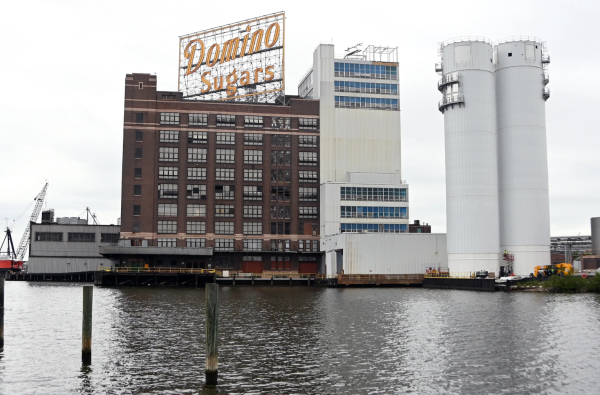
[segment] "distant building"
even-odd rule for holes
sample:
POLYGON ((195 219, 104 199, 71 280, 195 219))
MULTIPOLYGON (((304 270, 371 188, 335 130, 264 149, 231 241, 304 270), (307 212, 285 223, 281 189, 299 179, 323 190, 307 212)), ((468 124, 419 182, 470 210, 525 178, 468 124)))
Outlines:
POLYGON ((419 220, 414 220, 414 224, 409 224, 409 233, 431 233, 431 225, 427 224, 428 223, 421 224, 419 220))
POLYGON ((118 225, 88 225, 87 220, 76 217, 68 217, 58 218, 53 223, 53 212, 45 211, 42 215, 42 223, 31 223, 29 258, 27 262, 27 272, 32 273, 67 273, 86 272, 107 269, 112 266, 113 262, 99 254, 99 246, 105 246, 118 241, 120 228, 118 225))

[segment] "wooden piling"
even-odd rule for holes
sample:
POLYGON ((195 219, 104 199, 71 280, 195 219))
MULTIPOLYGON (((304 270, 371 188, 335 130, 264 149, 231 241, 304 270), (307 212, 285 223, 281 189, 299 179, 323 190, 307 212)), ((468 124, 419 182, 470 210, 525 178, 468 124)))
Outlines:
POLYGON ((0 349, 3 349, 4 341, 4 295, 5 279, 4 277, 0 277, 0 349))
POLYGON ((85 364, 91 364, 92 344, 92 318, 93 296, 93 286, 83 286, 83 309, 82 332, 82 362, 85 364))
POLYGON ((210 284, 206 284, 206 352, 206 369, 205 373, 206 381, 206 385, 217 385, 218 379, 218 296, 219 286, 215 283, 210 284))

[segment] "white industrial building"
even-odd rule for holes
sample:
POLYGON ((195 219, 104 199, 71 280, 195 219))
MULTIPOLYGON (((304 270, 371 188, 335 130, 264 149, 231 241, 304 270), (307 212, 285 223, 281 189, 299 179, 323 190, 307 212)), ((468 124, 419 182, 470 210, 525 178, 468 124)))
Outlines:
POLYGON ((511 266, 515 274, 529 275, 535 266, 550 264, 550 237, 545 102, 549 96, 547 71, 545 67, 549 62, 544 43, 536 38, 521 37, 502 40, 493 45, 489 40, 482 38, 463 38, 450 40, 440 45, 439 52, 442 61, 435 66, 441 77, 438 87, 444 98, 439 102, 439 110, 444 114, 446 157, 448 264, 452 272, 470 272, 483 269, 499 274, 501 266, 511 266))
POLYGON ((108 269, 113 266, 113 262, 99 254, 99 246, 106 246, 118 241, 120 234, 120 225, 88 225, 87 219, 80 219, 76 217, 57 218, 57 222, 40 224, 36 223, 31 224, 31 237, 27 269, 28 273, 78 273, 108 269))

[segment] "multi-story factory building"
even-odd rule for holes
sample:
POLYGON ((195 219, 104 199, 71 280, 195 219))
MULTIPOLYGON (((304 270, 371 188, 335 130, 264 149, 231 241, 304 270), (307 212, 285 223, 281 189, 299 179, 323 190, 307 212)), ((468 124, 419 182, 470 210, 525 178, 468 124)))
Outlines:
POLYGON ((184 100, 181 92, 164 92, 156 90, 157 76, 146 74, 128 74, 126 78, 123 144, 121 238, 120 245, 102 253, 120 258, 120 266, 181 267, 226 269, 254 273, 277 271, 314 273, 318 272, 319 246, 319 101, 288 97, 284 104, 184 100))

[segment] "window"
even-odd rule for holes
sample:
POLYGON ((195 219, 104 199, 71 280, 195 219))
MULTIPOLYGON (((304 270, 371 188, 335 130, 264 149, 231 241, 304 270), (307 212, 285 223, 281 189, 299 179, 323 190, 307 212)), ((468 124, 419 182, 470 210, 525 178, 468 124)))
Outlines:
POLYGON ((141 215, 141 205, 134 205, 133 208, 133 214, 134 216, 138 216, 141 215))
POLYGON ((161 179, 178 179, 178 167, 159 167, 159 174, 158 178, 161 179))
POLYGON ((206 161, 207 153, 207 149, 203 148, 188 148, 188 162, 192 162, 205 163, 206 161))
POLYGON ((206 246, 206 239, 202 238, 203 239, 197 238, 187 238, 186 241, 186 247, 193 248, 205 248, 206 246))
POLYGON ((47 241, 58 242, 63 241, 63 233, 61 232, 36 232, 35 240, 38 241, 47 241))
POLYGON ((262 164, 262 153, 264 153, 260 150, 244 150, 244 164, 262 164))
POLYGON ((244 127, 249 128, 262 128, 263 126, 263 117, 261 116, 245 116, 244 119, 244 127))
MULTIPOLYGON (((118 233, 101 233, 101 243, 117 243, 120 238, 120 234, 118 233)), ((62 233, 60 233, 61 237, 61 241, 62 239, 62 233)))
POLYGON ((158 216, 177 216, 177 205, 176 203, 172 203, 168 204, 159 203, 158 206, 158 216))
POLYGON ((299 165, 317 165, 317 152, 299 152, 299 165))
POLYGON ((143 131, 136 131, 135 134, 135 142, 142 142, 143 140, 143 131))
POLYGON ((234 217, 234 205, 215 205, 215 216, 218 217, 234 217))
POLYGON ((134 158, 137 159, 141 159, 142 157, 142 148, 140 147, 136 147, 135 150, 135 154, 134 158))
POLYGON ((336 92, 351 92, 358 93, 377 94, 381 94, 398 95, 398 85, 396 84, 375 83, 351 81, 335 81, 334 84, 336 92))
MULTIPOLYGON (((271 251, 289 251, 290 249, 290 240, 271 240, 271 251)), ((289 267, 289 257, 286 257, 288 261, 287 263, 289 267)), ((280 260, 282 260, 281 258, 280 256, 280 260)), ((276 257, 271 257, 274 258, 276 257)))
POLYGON ((187 211, 186 213, 188 217, 205 217, 206 215, 206 205, 194 204, 187 204, 187 211))
MULTIPOLYGON (((243 242, 243 247, 244 251, 262 251, 262 240, 258 239, 244 239, 243 242)), ((244 256, 244 261, 252 260, 253 261, 262 261, 262 257, 258 256, 256 257, 252 257, 244 256)))
POLYGON ((275 134, 276 135, 272 135, 271 140, 273 146, 284 147, 291 147, 291 135, 275 134))
POLYGON ((263 194, 263 187, 261 186, 246 185, 242 188, 244 188, 243 192, 243 196, 244 200, 262 200, 263 194))
POLYGON ((234 163, 235 155, 235 150, 231 149, 217 149, 216 152, 216 162, 219 163, 234 163))
POLYGON ((194 168, 187 168, 187 179, 190 180, 206 180, 206 168, 202 168, 196 167, 194 168))
POLYGON ((289 219, 291 216, 291 208, 290 206, 286 206, 280 205, 281 206, 273 205, 271 207, 271 217, 274 218, 282 218, 289 219))
POLYGON ((271 189, 271 200, 274 201, 290 201, 290 187, 276 186, 272 186, 271 189))
POLYGON ((377 109, 390 110, 399 110, 398 99, 373 98, 367 97, 359 97, 339 96, 335 96, 335 107, 357 108, 379 110, 377 109))
POLYGON ((162 142, 172 142, 177 143, 179 140, 179 131, 169 131, 161 130, 159 133, 159 141, 162 142))
POLYGON ((68 241, 71 242, 95 242, 95 233, 68 233, 68 241))
POLYGON ((164 234, 176 234, 177 232, 177 221, 158 221, 158 228, 157 233, 164 234))
POLYGON ((233 235, 234 233, 234 223, 232 222, 215 222, 215 234, 220 234, 233 235))
POLYGON ((290 129, 290 118, 288 117, 272 117, 271 120, 271 127, 275 129, 290 129))
POLYGON ((287 183, 291 182, 291 171, 289 170, 273 169, 271 171, 271 182, 283 182, 287 183))
POLYGON ((215 185, 215 198, 217 199, 228 200, 233 200, 234 198, 235 186, 233 185, 215 185))
POLYGON ((299 136, 299 146, 302 147, 317 147, 317 136, 304 135, 300 135, 302 136, 299 136))
POLYGON ((216 240, 215 238, 215 251, 234 251, 234 240, 232 239, 221 239, 217 238, 216 240))
POLYGON ((263 233, 262 230, 262 223, 260 222, 244 222, 243 227, 243 234, 246 235, 260 235, 263 233))
POLYGON ((135 115, 136 119, 136 123, 142 123, 144 122, 143 118, 144 120, 144 114, 142 113, 136 113, 135 115))
POLYGON ((176 199, 178 195, 178 185, 176 184, 159 184, 158 186, 159 194, 159 198, 174 198, 176 199))
POLYGON ((141 185, 134 185, 134 196, 141 196, 141 185))
POLYGON ((311 235, 315 236, 318 235, 318 224, 314 223, 309 223, 301 221, 299 223, 298 235, 311 235))
POLYGON ((231 133, 219 132, 216 135, 216 144, 235 144, 235 133, 231 133))
POLYGON ((299 118, 299 129, 317 130, 317 119, 315 118, 299 118))
POLYGON ((291 151, 275 150, 271 151, 271 164, 273 165, 284 166, 290 166, 291 164, 291 151))
POLYGON ((244 169, 244 181, 262 181, 262 177, 263 171, 262 169, 244 169))
POLYGON ((263 135, 258 133, 244 133, 244 145, 262 145, 263 143, 263 135))
MULTIPOLYGON (((304 240, 299 240, 299 246, 298 250, 302 252, 311 252, 311 248, 313 252, 318 252, 318 240, 310 240, 302 241, 304 240), (311 247, 312 244, 312 249, 311 247)), ((303 256, 298 258, 301 261, 315 261, 318 259, 315 257, 307 257, 303 256)))
POLYGON ((317 218, 318 214, 318 208, 316 207, 299 207, 299 217, 302 218, 317 218))
POLYGON ((141 226, 139 221, 134 221, 132 224, 132 232, 135 233, 139 233, 141 229, 141 226))
POLYGON ((318 180, 317 171, 311 170, 300 170, 299 173, 299 182, 317 182, 318 180))
POLYGON ((200 221, 187 221, 186 224, 186 234, 205 234, 206 232, 206 222, 200 221))
POLYGON ((390 66, 370 64, 340 63, 336 62, 334 65, 334 75, 344 77, 372 78, 376 79, 397 80, 397 66, 390 66))
POLYGON ((235 119, 235 115, 217 115, 216 120, 216 122, 217 126, 226 127, 235 127, 236 125, 235 119))
POLYGON ((162 96, 162 100, 174 100, 176 99, 176 95, 172 94, 163 94, 162 96))
POLYGON ((404 188, 377 188, 355 187, 341 187, 341 200, 384 201, 407 201, 407 190, 404 188))
POLYGON ((302 201, 316 201, 318 200, 318 196, 317 189, 316 187, 300 187, 299 190, 299 200, 302 201))
POLYGON ((142 169, 140 168, 134 168, 134 178, 138 179, 141 178, 142 178, 142 169))
POLYGON ((190 199, 206 199, 206 185, 187 185, 187 198, 190 199))
POLYGON ((289 235, 291 232, 291 224, 288 222, 271 222, 271 234, 284 234, 289 235))
POLYGON ((366 224, 342 223, 340 229, 342 233, 349 232, 372 232, 395 233, 407 233, 407 224, 366 224))
POLYGON ((263 207, 258 205, 244 205, 244 218, 262 218, 262 213, 263 207))
POLYGON ((165 112, 161 112, 160 115, 160 124, 179 124, 179 113, 165 112))
POLYGON ((194 113, 190 114, 189 113, 188 124, 191 126, 206 126, 208 122, 208 115, 206 114, 194 113))
POLYGON ((159 147, 159 161, 163 161, 176 162, 178 161, 178 147, 159 147))
POLYGON ((203 144, 207 143, 207 132, 188 131, 188 143, 198 143, 203 144))
POLYGON ((157 238, 157 246, 160 247, 177 247, 177 239, 175 238, 157 238))
POLYGON ((408 207, 380 207, 358 206, 341 206, 341 218, 408 218, 408 207))
POLYGON ((216 180, 234 181, 232 180, 234 180, 235 169, 220 168, 216 168, 216 180))

